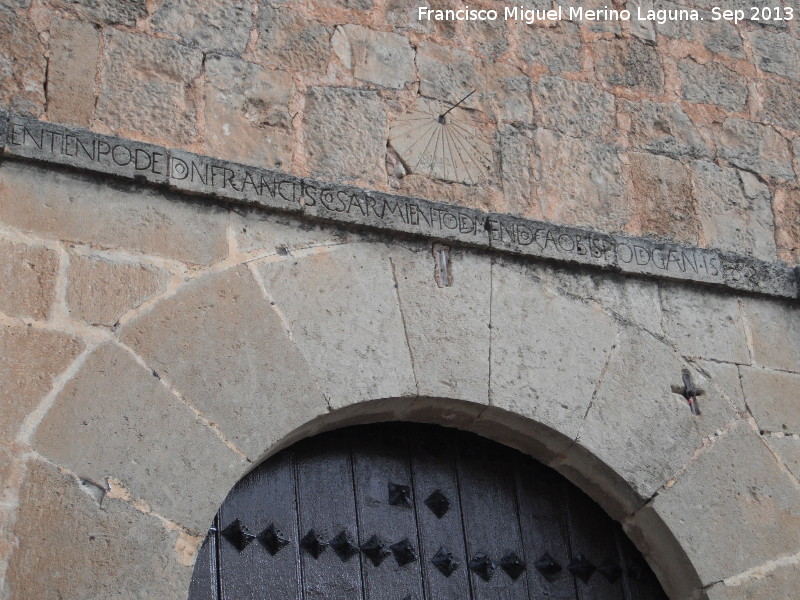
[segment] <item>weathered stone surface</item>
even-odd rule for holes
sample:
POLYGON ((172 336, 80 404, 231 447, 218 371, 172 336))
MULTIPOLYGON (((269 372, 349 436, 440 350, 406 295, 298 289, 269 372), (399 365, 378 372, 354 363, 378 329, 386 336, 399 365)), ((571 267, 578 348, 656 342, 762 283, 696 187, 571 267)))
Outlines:
POLYGON ((755 365, 771 368, 800 372, 800 310, 793 305, 764 300, 746 299, 743 303, 745 315, 748 322, 754 356, 753 361, 755 365))
POLYGON ((494 61, 505 53, 509 49, 509 44, 506 37, 508 29, 503 19, 498 18, 494 21, 485 20, 469 21, 465 22, 465 35, 477 52, 486 57, 494 61))
POLYGON ((654 47, 645 44, 634 38, 602 40, 595 42, 595 73, 598 79, 609 84, 633 88, 644 92, 659 93, 663 91, 664 75, 658 53, 654 47))
POLYGON ((8 121, 9 117, 7 111, 0 110, 0 156, 3 153, 6 145, 7 137, 6 137, 8 121))
POLYGON ((20 493, 20 504, 15 530, 19 545, 11 557, 7 576, 12 598, 62 599, 89 600, 104 598, 117 600, 142 599, 147 597, 178 598, 186 595, 192 570, 180 564, 177 549, 180 533, 168 530, 156 517, 143 514, 126 502, 106 497, 100 506, 92 496, 92 485, 87 483, 85 492, 77 481, 47 463, 37 461, 28 463, 29 474, 20 493))
POLYGON ((775 131, 772 127, 735 118, 726 120, 717 135, 717 153, 718 157, 728 161, 734 165, 746 170, 779 178, 793 180, 794 178, 789 150, 788 142, 775 131))
POLYGON ((622 179, 622 167, 614 147, 608 144, 568 137, 546 129, 538 129, 535 135, 534 179, 536 192, 546 220, 570 224, 592 224, 597 227, 619 230, 627 223, 631 215, 631 207, 626 197, 622 179))
POLYGON ((633 203, 636 207, 641 229, 646 232, 689 243, 697 243, 699 231, 698 215, 687 170, 683 164, 670 158, 653 154, 631 153, 629 157, 630 162, 633 203))
POLYGON ((255 211, 251 213, 231 213, 230 224, 239 250, 243 252, 259 252, 281 254, 290 253, 298 249, 322 246, 331 246, 355 241, 361 237, 349 231, 280 215, 271 215, 255 211))
POLYGON ((80 20, 104 24, 112 24, 135 25, 137 20, 145 17, 147 13, 147 0, 127 0, 123 2, 108 2, 104 0, 47 0, 52 7, 65 10, 78 16, 80 20))
MULTIPOLYGON (((652 42, 656 42, 656 37, 655 22, 647 20, 632 19, 629 23, 631 33, 640 39, 645 41, 652 42)), ((630 11, 632 15, 637 14, 637 10, 641 10, 645 15, 648 10, 654 9, 654 4, 653 0, 628 0, 626 3, 626 9, 630 11)))
POLYGON ((759 90, 762 96, 762 114, 766 121, 788 129, 800 130, 800 93, 796 84, 792 85, 769 79, 761 82, 759 86, 759 90))
POLYGON ((174 201, 163 193, 141 188, 113 187, 74 175, 60 174, 23 164, 6 162, 0 166, 0 221, 12 226, 61 239, 114 248, 123 248, 198 264, 210 264, 227 256, 226 213, 210 207, 188 204, 184 200, 174 201))
POLYGON ((43 111, 45 102, 44 87, 46 66, 45 49, 32 22, 28 16, 13 10, 8 11, 0 10, 0 104, 13 111, 21 114, 37 116, 43 111))
POLYGON ((435 272, 436 252, 444 247, 436 245, 432 253, 428 244, 408 250, 393 250, 391 261, 419 395, 428 397, 461 399, 482 404, 488 403, 491 275, 491 261, 485 257, 454 249, 447 253, 449 286, 439 287, 436 280, 442 281, 442 274, 435 272))
POLYGON ((800 375, 782 372, 751 368, 742 366, 740 368, 742 385, 747 403, 760 429, 765 431, 795 434, 800 434, 800 375))
POLYGON ((675 344, 681 355, 739 363, 749 364, 750 356, 744 329, 736 297, 714 293, 708 290, 671 287, 662 289, 663 324, 666 335, 675 344))
POLYGON ((59 260, 56 252, 45 247, 33 246, 0 239, 0 311, 12 317, 23 317, 39 320, 46 320, 51 305, 54 300, 55 286, 59 260))
POLYGON ((266 288, 298 348, 305 358, 309 371, 315 378, 332 407, 337 408, 364 400, 416 395, 414 376, 396 288, 394 284, 388 252, 374 245, 343 245, 329 252, 316 254, 303 259, 261 263, 258 267, 266 288))
POLYGON ((679 62, 679 71, 683 89, 683 98, 691 102, 717 104, 731 111, 741 111, 746 105, 748 94, 746 79, 719 63, 711 61, 705 64, 701 64, 689 59, 679 62))
POLYGON ((245 265, 234 269, 200 278, 187 284, 174 296, 162 301, 150 311, 123 328, 121 338, 189 402, 220 427, 225 436, 250 458, 255 461, 278 440, 296 427, 327 411, 327 404, 311 378, 302 376, 309 370, 302 357, 292 345, 279 316, 270 305, 245 265))
POLYGON ((212 155, 269 168, 290 167, 294 143, 289 103, 294 91, 294 84, 290 74, 282 71, 269 69, 234 58, 214 55, 207 58, 205 64, 207 85, 205 114, 206 128, 206 145, 212 155))
POLYGON ((723 581, 708 589, 708 600, 756 600, 770 598, 788 598, 787 594, 792 594, 795 590, 800 589, 800 564, 789 564, 784 566, 780 565, 764 574, 734 585, 726 585, 723 581))
POLYGON ((691 164, 693 190, 704 241, 707 245, 734 252, 745 253, 767 261, 775 260, 776 254, 773 216, 769 189, 752 174, 731 168, 720 167, 711 162, 697 161, 691 164))
POLYGON ((77 339, 62 333, 23 326, 18 327, 4 326, 0 331, 0 373, 3 384, 0 396, 0 439, 7 441, 14 440, 26 416, 31 412, 51 389, 53 378, 62 373, 78 356, 83 349, 83 343, 77 339))
MULTIPOLYGON (((429 43, 419 44, 416 55, 416 64, 420 81, 419 86, 421 95, 452 103, 456 103, 473 91, 481 87, 479 79, 477 61, 469 54, 461 50, 453 49, 429 43)), ((466 107, 475 107, 475 100, 474 96, 467 99, 462 105, 466 107)))
POLYGON ((134 134, 138 137, 168 139, 171 145, 191 143, 197 135, 196 117, 197 111, 196 99, 191 91, 194 80, 201 75, 202 53, 167 39, 158 38, 111 29, 105 33, 105 49, 102 65, 101 93, 97 103, 96 116, 114 131, 124 135, 134 134))
POLYGON ((763 437, 767 443, 779 456, 784 464, 795 477, 800 479, 800 436, 796 435, 779 436, 771 435, 763 437))
POLYGON ((784 555, 797 552, 800 535, 800 515, 798 511, 798 492, 785 473, 781 471, 773 456, 757 434, 750 430, 746 422, 739 421, 695 460, 669 489, 662 491, 645 511, 654 511, 666 524, 688 555, 704 585, 729 577, 784 555))
POLYGON ((93 114, 95 103, 95 80, 98 64, 100 45, 99 35, 96 29, 90 24, 58 19, 54 22, 50 30, 50 55, 48 65, 47 98, 47 109, 49 117, 58 122, 87 126, 93 114))
POLYGON ((752 45, 755 59, 757 64, 762 70, 800 81, 800 65, 797 58, 800 54, 800 41, 786 33, 774 33, 761 30, 757 30, 747 34, 752 45))
MULTIPOLYGON (((658 32, 668 37, 688 40, 701 43, 711 52, 728 54, 737 58, 745 58, 742 40, 736 28, 729 22, 723 19, 714 19, 712 13, 704 11, 700 11, 698 16, 703 20, 695 21, 684 19, 666 19, 664 23, 657 23, 656 27, 658 32)), ((656 9, 673 10, 684 8, 674 3, 661 0, 655 0, 653 4, 656 9)), ((723 8, 728 8, 728 4, 723 8)))
POLYGON ((498 263, 493 266, 491 364, 490 400, 492 405, 530 418, 570 437, 577 435, 587 409, 590 405, 597 381, 607 360, 618 330, 617 324, 597 307, 588 306, 579 300, 558 295, 534 284, 529 268, 498 263))
POLYGON ((564 134, 576 137, 602 138, 609 135, 616 128, 615 107, 614 97, 590 84, 572 81, 557 77, 544 76, 540 79, 537 88, 537 114, 543 127, 556 130, 564 134))
POLYGON ((520 55, 527 62, 547 66, 553 73, 579 71, 581 67, 580 55, 581 41, 578 27, 572 23, 562 22, 554 27, 523 27, 519 28, 520 40, 520 55))
POLYGON ((511 125, 503 124, 500 128, 501 180, 502 181, 505 204, 502 208, 504 212, 515 214, 524 214, 528 212, 531 202, 531 149, 532 143, 530 133, 524 130, 516 128, 511 125))
POLYGON ((352 69, 353 75, 358 79, 370 82, 383 87, 394 88, 402 88, 414 80, 414 52, 405 36, 393 33, 373 31, 365 27, 349 24, 337 27, 334 38, 339 38, 338 43, 334 43, 334 47, 341 61, 348 69, 352 69))
POLYGON ((682 467, 701 444, 701 435, 694 417, 682 396, 672 393, 672 386, 680 383, 682 370, 686 365, 671 348, 648 333, 627 327, 621 335, 602 375, 596 373, 596 387, 576 441, 624 479, 641 500, 648 499, 682 467))
POLYGON ((86 256, 71 254, 70 259, 66 300, 70 315, 74 318, 96 325, 113 326, 123 314, 139 306, 148 299, 165 289, 170 276, 167 272, 146 264, 130 262, 113 262, 104 258, 95 256, 86 256))
POLYGON ((705 392, 698 400, 701 412, 705 414, 710 402, 712 405, 717 402, 724 403, 728 402, 740 413, 745 413, 747 409, 741 383, 738 364, 716 362, 711 360, 702 360, 692 359, 692 364, 696 369, 697 373, 694 380, 697 387, 705 392))
POLYGON ((239 54, 244 51, 248 41, 251 25, 251 7, 245 3, 230 3, 223 0, 167 0, 157 7, 151 18, 151 25, 155 31, 172 34, 204 50, 233 52, 239 54))
POLYGON ((773 204, 776 234, 776 243, 779 251, 784 254, 779 258, 789 261, 793 258, 796 264, 800 263, 800 188, 785 189, 779 188, 776 192, 773 204))
POLYGON ((364 179, 368 181, 377 181, 385 179, 384 161, 386 152, 386 116, 377 93, 345 88, 326 88, 312 87, 306 96, 305 129, 305 141, 309 164, 313 172, 332 178, 364 179))
POLYGON ((481 66, 481 76, 486 83, 486 88, 475 92, 479 99, 481 108, 491 118, 516 124, 533 124, 533 105, 531 101, 531 95, 532 83, 530 78, 522 74, 517 67, 501 62, 483 62, 481 66))
POLYGON ((258 13, 258 27, 259 35, 255 57, 257 61, 283 68, 317 72, 325 72, 328 63, 331 49, 330 40, 334 30, 317 22, 309 20, 289 7, 273 6, 266 0, 262 0, 258 13))
POLYGON ((142 499, 156 512, 198 533, 207 530, 209 517, 217 509, 220 498, 214 491, 216 487, 227 490, 240 477, 247 464, 224 444, 211 429, 198 420, 191 410, 170 392, 151 371, 137 364, 127 352, 113 343, 106 343, 93 352, 76 375, 60 393, 35 433, 33 447, 54 462, 68 468, 79 476, 102 485, 110 478, 118 479, 135 500, 142 499))
POLYGON ((692 122, 679 106, 675 104, 658 103, 645 100, 637 103, 621 100, 620 107, 631 123, 629 137, 632 144, 639 149, 673 158, 711 156, 708 148, 692 122))

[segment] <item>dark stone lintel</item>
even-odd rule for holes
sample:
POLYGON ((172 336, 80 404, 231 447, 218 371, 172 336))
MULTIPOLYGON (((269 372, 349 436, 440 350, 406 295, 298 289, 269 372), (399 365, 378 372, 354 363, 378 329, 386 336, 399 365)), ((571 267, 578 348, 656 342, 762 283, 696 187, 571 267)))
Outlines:
POLYGON ((304 216, 326 222, 359 225, 388 232, 399 232, 458 244, 489 248, 511 254, 609 269, 622 273, 716 285, 744 292, 795 299, 800 298, 800 270, 781 262, 768 262, 732 253, 631 236, 558 225, 425 200, 310 179, 116 137, 12 115, 0 112, 0 152, 5 156, 38 161, 167 187, 179 192, 196 194, 304 216))

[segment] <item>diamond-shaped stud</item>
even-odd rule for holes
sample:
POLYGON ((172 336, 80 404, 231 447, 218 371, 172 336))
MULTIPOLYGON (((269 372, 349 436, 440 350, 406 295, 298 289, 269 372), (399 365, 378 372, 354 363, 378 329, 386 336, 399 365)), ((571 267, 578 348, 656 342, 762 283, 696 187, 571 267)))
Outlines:
POLYGON ((390 548, 399 566, 404 566, 417 560, 417 554, 415 549, 408 538, 406 538, 390 546, 390 548))
POLYGON ((450 502, 442 492, 437 488, 424 502, 427 507, 440 519, 447 513, 450 507, 450 502))
POLYGON ((389 504, 396 506, 412 507, 410 486, 392 483, 388 483, 389 500, 389 504))
POLYGON ((560 564, 548 553, 544 553, 534 564, 535 568, 549 581, 554 580, 557 575, 561 572, 562 568, 560 564))
POLYGON ((611 584, 617 581, 622 573, 622 569, 614 562, 611 559, 607 558, 597 569, 611 584))
POLYGON ((431 560, 432 564, 446 576, 448 577, 461 565, 458 561, 448 549, 442 546, 431 560))
POLYGON ((348 561, 353 556, 358 553, 359 549, 357 545, 351 536, 346 530, 342 530, 330 543, 330 545, 343 562, 348 561))
POLYGON ((313 528, 300 540, 300 546, 308 552, 313 558, 318 559, 320 555, 324 552, 328 545, 313 528))
POLYGON ((238 518, 237 518, 220 533, 240 552, 244 550, 256 537, 244 526, 238 518))
POLYGON ((514 552, 510 552, 501 559, 500 565, 505 572, 510 576, 512 580, 516 580, 525 570, 526 566, 524 561, 514 552))
POLYGON ((365 544, 361 546, 361 550, 371 561, 376 567, 380 565, 386 557, 393 553, 388 549, 379 536, 373 535, 365 544))
POLYGON ((477 553, 469 562, 469 568, 487 582, 491 580, 496 569, 496 565, 486 553, 477 553))
POLYGON ((274 526, 274 524, 270 524, 266 529, 259 534, 258 539, 272 556, 276 555, 279 551, 290 543, 288 539, 284 537, 281 531, 274 526))
POLYGON ((596 569, 581 552, 573 557, 567 567, 568 570, 575 576, 587 583, 588 581, 596 569))

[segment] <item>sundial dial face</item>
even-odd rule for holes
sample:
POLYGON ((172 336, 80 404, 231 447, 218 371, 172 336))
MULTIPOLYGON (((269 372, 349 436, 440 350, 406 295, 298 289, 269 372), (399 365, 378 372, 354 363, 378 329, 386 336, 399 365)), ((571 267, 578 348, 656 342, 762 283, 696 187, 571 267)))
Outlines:
POLYGON ((466 112, 454 104, 423 98, 419 98, 410 111, 396 120, 390 128, 389 141, 411 173, 415 173, 442 180, 472 185, 478 184, 486 178, 492 164, 492 147, 484 138, 481 131, 468 120, 466 112))

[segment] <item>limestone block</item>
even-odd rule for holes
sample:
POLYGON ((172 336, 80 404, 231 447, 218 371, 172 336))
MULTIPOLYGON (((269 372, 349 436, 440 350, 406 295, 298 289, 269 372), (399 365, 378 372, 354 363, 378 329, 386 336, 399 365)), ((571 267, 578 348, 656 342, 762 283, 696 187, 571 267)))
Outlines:
MULTIPOLYGON (((672 387, 681 383, 682 369, 687 366, 670 347, 648 333, 626 327, 608 363, 600 379, 577 438, 577 443, 608 466, 626 482, 641 501, 649 498, 687 463, 695 450, 702 445, 701 428, 714 430, 733 416, 732 408, 712 411, 712 422, 704 422, 702 417, 693 416, 685 399, 672 391, 672 387)), ((591 331, 587 326, 580 331, 591 331)))
POLYGON ((227 256, 226 213, 214 208, 187 203, 183 196, 178 202, 170 195, 138 186, 108 185, 77 175, 62 174, 25 164, 6 162, 0 166, 0 221, 11 226, 64 240, 113 248, 122 248, 197 264, 210 264, 227 256))
MULTIPOLYGON (((453 49, 429 43, 423 43, 418 46, 416 56, 416 64, 420 81, 420 95, 455 104, 471 92, 482 87, 479 77, 478 62, 469 54, 461 50, 453 49)), ((475 97, 471 96, 461 106, 471 108, 475 108, 475 97)))
POLYGON ((341 36, 340 46, 337 50, 337 55, 357 79, 370 82, 382 87, 393 88, 403 88, 415 79, 414 52, 407 37, 395 33, 377 32, 358 25, 347 24, 336 28, 335 36, 341 36))
POLYGON ((308 19, 289 7, 273 6, 271 2, 261 0, 258 13, 258 40, 255 55, 257 62, 261 62, 281 68, 317 72, 324 72, 327 68, 331 47, 330 40, 333 33, 333 29, 308 19))
MULTIPOLYGON (((800 225, 800 188, 788 189, 780 188, 776 191, 773 203, 773 209, 775 221, 776 236, 775 237, 778 249, 788 253, 794 252, 795 262, 800 264, 800 225)), ((790 257, 780 257, 788 261, 790 257)), ((800 151, 800 144, 797 149, 800 151)))
POLYGON ((128 136, 165 139, 170 146, 190 144, 197 135, 196 115, 197 111, 195 96, 191 91, 193 81, 201 75, 203 53, 167 39, 158 38, 111 29, 105 32, 105 50, 102 63, 102 79, 100 96, 97 103, 96 116, 115 132, 128 136))
POLYGON ((232 3, 221 0, 203 0, 199 2, 192 0, 168 0, 157 7, 151 18, 151 25, 155 31, 175 35, 189 43, 209 51, 221 51, 242 54, 247 44, 251 27, 251 7, 245 3, 232 3))
POLYGON ((716 104, 732 111, 740 111, 745 107, 748 97, 747 80, 718 62, 711 62, 701 64, 689 59, 679 62, 679 71, 683 89, 683 98, 691 102, 716 104))
POLYGON ((18 327, 4 326, 0 331, 0 378, 3 382, 0 401, 0 440, 11 441, 15 439, 25 417, 34 410, 52 388, 53 378, 61 374, 79 355, 84 347, 82 341, 62 333, 22 326, 18 327))
POLYGON ((580 55, 581 43, 579 29, 574 23, 562 22, 554 27, 519 27, 520 45, 520 55, 528 63, 547 66, 554 73, 579 71, 581 67, 580 55))
POLYGON ((509 44, 506 38, 507 30, 506 23, 501 17, 494 21, 485 20, 481 21, 467 21, 465 24, 464 33, 467 39, 478 53, 494 61, 505 53, 509 49, 509 44))
POLYGON ((653 154, 631 153, 629 157, 630 163, 633 200, 639 214, 639 220, 642 231, 697 245, 699 234, 698 211, 692 195, 692 189, 687 169, 679 162, 670 158, 653 154))
POLYGON ((503 123, 500 127, 501 179, 503 187, 503 199, 505 203, 501 211, 521 215, 526 214, 532 201, 531 175, 531 149, 532 143, 530 135, 527 131, 503 123))
POLYGON ((76 375, 59 394, 34 435, 33 446, 50 460, 95 483, 105 485, 108 478, 118 479, 134 500, 142 499, 156 512, 198 533, 205 531, 220 501, 220 489, 230 489, 246 467, 246 462, 226 446, 209 427, 198 420, 191 410, 170 392, 152 372, 137 364, 127 352, 113 343, 106 343, 93 352, 76 375))
POLYGON ((570 136, 579 137, 601 138, 610 135, 616 126, 614 97, 590 84, 572 81, 557 77, 544 76, 540 79, 536 90, 538 114, 542 126, 570 136))
MULTIPOLYGON (((656 28, 659 33, 668 37, 676 39, 683 39, 703 44, 710 52, 721 53, 738 58, 744 59, 745 55, 742 40, 735 26, 731 23, 723 19, 714 20, 712 13, 705 11, 699 11, 700 21, 669 19, 662 23, 657 23, 656 28)), ((655 0, 653 6, 657 9, 675 10, 687 7, 663 0, 655 0)), ((726 3, 725 8, 730 6, 726 3)))
POLYGON ((785 436, 765 436, 765 440, 770 447, 778 454, 784 464, 795 477, 800 479, 800 436, 794 435, 789 435, 785 436))
POLYGON ((303 375, 308 371, 303 358, 292 345, 279 316, 271 307, 246 266, 240 267, 194 280, 184 286, 173 296, 162 301, 151 310, 122 328, 121 340, 130 347, 189 402, 220 427, 225 436, 252 460, 256 460, 272 445, 294 428, 327 411, 327 405, 310 377, 303 375))
POLYGON ((266 168, 290 167, 294 143, 289 103, 294 92, 294 84, 290 74, 279 70, 272 70, 231 57, 213 55, 206 58, 206 146, 212 155, 266 168))
POLYGON ((354 179, 361 178, 371 182, 384 180, 386 176, 385 166, 386 142, 386 115, 376 92, 343 88, 311 87, 306 95, 305 126, 305 143, 310 167, 313 172, 325 177, 354 179))
POLYGON ((528 268, 498 263, 493 268, 490 400, 492 405, 532 419, 569 437, 577 435, 618 330, 617 324, 596 306, 588 306, 579 300, 557 295, 536 284, 528 268))
POLYGON ((439 287, 434 274, 442 282, 442 274, 435 270, 435 255, 438 250, 444 251, 441 245, 426 245, 408 250, 397 250, 392 253, 391 262, 397 286, 401 311, 410 349, 418 391, 421 396, 463 399, 472 402, 483 404, 488 403, 491 272, 491 262, 486 257, 455 249, 449 250, 447 275, 450 286, 439 287))
POLYGON ((751 338, 754 364, 759 366, 776 369, 787 370, 800 373, 800 311, 796 305, 759 299, 743 299, 744 312, 751 338))
POLYGON ((266 288, 298 348, 305 358, 309 372, 315 378, 332 407, 339 408, 365 400, 416 395, 416 388, 406 334, 387 250, 372 244, 345 245, 305 258, 277 262, 263 261, 258 268, 266 288))
POLYGON ((692 184, 704 241, 706 245, 728 251, 751 255, 763 260, 771 261, 776 259, 774 223, 769 189, 752 174, 731 168, 721 167, 707 161, 696 161, 691 164, 692 184))
POLYGON ((91 483, 83 486, 51 465, 41 462, 32 462, 28 464, 29 474, 20 493, 20 506, 14 531, 20 543, 10 558, 7 577, 12 598, 89 600, 99 598, 119 600, 185 597, 192 569, 179 563, 180 533, 166 529, 156 517, 140 513, 130 503, 105 497, 100 505, 91 495, 91 483))
POLYGON ((102 24, 110 24, 135 25, 136 21, 143 18, 147 15, 147 0, 127 0, 123 2, 108 2, 104 0, 47 0, 53 8, 64 10, 74 14, 82 21, 87 21, 102 24))
POLYGON ((751 368, 740 366, 742 385, 747 403, 760 429, 772 432, 781 432, 793 434, 800 434, 800 375, 782 372, 751 368))
POLYGON ((739 363, 749 364, 750 356, 737 298, 733 296, 723 295, 705 289, 671 286, 662 288, 663 324, 666 335, 676 346, 681 355, 739 363))
POLYGON ((488 116, 499 121, 504 121, 514 123, 531 124, 533 120, 533 105, 531 101, 531 79, 521 73, 517 67, 505 63, 491 62, 482 62, 480 76, 486 83, 486 90, 477 90, 475 94, 479 99, 481 109, 485 111, 488 116))
POLYGON ((148 299, 165 290, 170 277, 169 273, 149 265, 130 262, 113 262, 100 257, 75 255, 71 254, 66 295, 67 306, 72 317, 96 325, 113 326, 123 314, 139 306, 148 299))
POLYGON ((708 600, 756 600, 769 598, 773 599, 784 598, 792 598, 800 587, 800 565, 796 564, 779 565, 763 574, 758 574, 743 582, 731 585, 721 582, 708 589, 708 600))
POLYGON ((91 24, 58 19, 54 22, 50 30, 50 55, 48 64, 47 107, 49 117, 57 122, 87 126, 92 118, 95 104, 95 78, 97 73, 100 44, 99 34, 91 24))
POLYGON ((46 65, 44 46, 38 37, 38 33, 33 23, 26 14, 12 10, 8 11, 0 10, 0 104, 18 114, 37 116, 43 111, 45 103, 44 89, 46 65))
POLYGON ((731 118, 725 121, 721 129, 717 134, 717 156, 727 161, 738 167, 757 173, 783 179, 793 180, 794 176, 789 151, 788 142, 775 131, 772 127, 739 119, 731 118))
POLYGON ((631 218, 631 207, 624 190, 622 168, 615 146, 604 143, 568 137, 546 129, 538 129, 535 135, 535 153, 533 165, 535 188, 545 219, 564 224, 585 225, 615 230, 620 230, 631 218))
POLYGON ((765 71, 800 81, 800 65, 797 58, 800 53, 800 41, 786 33, 775 33, 762 30, 751 31, 747 36, 753 48, 754 57, 759 68, 765 71))
POLYGON ((243 252, 257 252, 283 254, 290 253, 297 249, 339 244, 351 242, 358 237, 350 231, 328 225, 321 225, 305 220, 296 219, 278 214, 268 214, 261 211, 251 213, 231 213, 230 221, 238 249, 243 252))
POLYGON ((54 251, 44 247, 28 245, 0 239, 0 311, 9 316, 46 320, 55 294, 55 286, 59 261, 58 254, 54 251))
POLYGON ((787 84, 769 79, 760 82, 759 88, 762 98, 762 109, 761 113, 766 121, 788 129, 800 130, 800 95, 796 85, 787 84))
POLYGON ((664 75, 658 54, 655 48, 644 43, 634 38, 621 39, 595 41, 595 74, 599 80, 609 84, 633 88, 644 92, 659 93, 663 91, 664 75))
MULTIPOLYGON (((656 41, 656 32, 654 22, 645 20, 632 19, 629 23, 631 33, 642 40, 655 43, 656 41)), ((649 10, 655 9, 653 0, 628 0, 626 3, 626 9, 630 11, 632 15, 637 14, 637 10, 641 10, 644 14, 649 10)))
POLYGON ((747 411, 739 373, 739 368, 736 364, 723 363, 707 360, 692 359, 692 363, 698 372, 695 381, 698 388, 702 389, 704 393, 699 399, 701 411, 705 412, 708 402, 720 402, 729 401, 737 411, 743 413, 747 411))
POLYGON ((622 99, 619 106, 631 121, 629 137, 632 145, 639 149, 677 159, 685 157, 708 157, 711 153, 690 119, 677 104, 652 102, 648 100, 633 103, 622 99))
MULTIPOLYGON (((707 585, 785 555, 797 552, 800 535, 800 515, 798 511, 798 492, 758 435, 744 421, 737 421, 732 428, 692 462, 672 487, 661 492, 643 512, 654 511, 671 531, 695 567, 703 584, 707 585)), ((637 515, 636 520, 642 519, 644 515, 637 515)))

